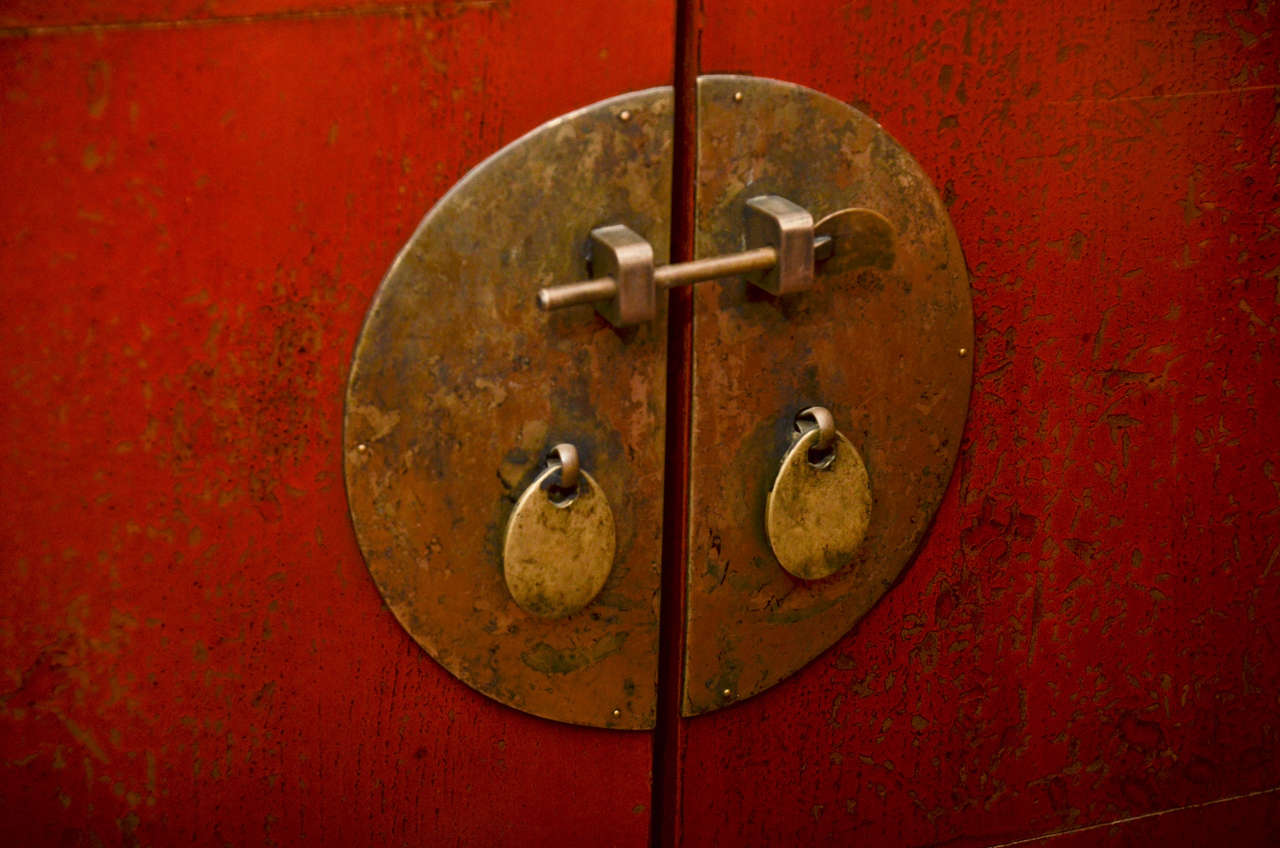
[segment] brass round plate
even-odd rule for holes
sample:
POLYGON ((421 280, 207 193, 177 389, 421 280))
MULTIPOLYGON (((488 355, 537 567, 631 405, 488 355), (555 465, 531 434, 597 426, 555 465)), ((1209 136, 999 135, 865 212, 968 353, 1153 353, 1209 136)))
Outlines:
POLYGON ((429 212, 391 267, 374 298, 355 349, 346 398, 344 433, 345 473, 351 517, 367 566, 387 606, 415 641, 452 674, 491 698, 538 716, 581 724, 635 729, 651 727, 654 721, 664 428, 666 319, 618 331, 585 306, 545 313, 534 305, 539 287, 586 278, 589 235, 594 227, 625 223, 652 243, 657 261, 666 262, 670 208, 672 96, 668 88, 626 94, 556 119, 497 152, 460 181, 429 212), (580 611, 557 620, 521 610, 506 587, 502 565, 504 531, 516 501, 540 471, 548 448, 563 441, 574 444, 613 511, 617 551, 602 590, 580 611))
POLYGON ((745 202, 758 194, 777 194, 807 208, 838 247, 835 258, 818 264, 812 289, 776 299, 739 280, 699 287, 695 294, 692 446, 686 647, 685 713, 696 714, 721 708, 775 685, 841 638, 886 592, 914 555, 948 486, 966 416, 972 375, 973 321, 965 261, 946 210, 922 167, 875 121, 845 103, 801 86, 758 78, 711 75, 700 79, 696 254, 709 257, 741 248, 745 202), (815 405, 826 407, 864 460, 873 499, 864 540, 847 562, 825 579, 801 580, 781 568, 769 544, 765 523, 766 499, 791 440, 796 412, 815 405), (863 210, 828 219, 844 209, 863 210))

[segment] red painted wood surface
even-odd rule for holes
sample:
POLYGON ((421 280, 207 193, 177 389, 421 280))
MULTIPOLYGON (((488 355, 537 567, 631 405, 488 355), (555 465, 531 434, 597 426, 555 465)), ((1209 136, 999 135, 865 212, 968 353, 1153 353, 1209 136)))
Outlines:
MULTIPOLYGON (((0 842, 7 844, 644 844, 648 833, 651 743, 648 734, 593 731, 541 721, 493 704, 454 680, 416 647, 382 606, 349 530, 340 464, 341 401, 351 349, 373 289, 421 215, 467 168, 541 121, 606 96, 670 81, 674 11, 668 0, 627 4, 529 1, 511 4, 422 5, 420 13, 350 14, 67 31, 5 32, 0 40, 0 331, 4 408, 0 421, 0 473, 6 492, 0 524, 0 842)), ((63 21, 131 20, 171 8, 184 14, 209 4, 65 3, 39 12, 63 21)), ((302 5, 264 2, 235 6, 250 12, 302 5)))
MULTIPOLYGON (((375 284, 423 211, 470 166, 522 131, 580 104, 672 78, 672 3, 343 3, 320 0, 99 3, 85 1, 0 8, 0 351, 6 397, 0 463, 8 494, 0 524, 0 760, 0 837, 8 844, 555 843, 636 844, 648 838, 649 737, 565 728, 494 706, 440 671, 383 611, 349 533, 338 458, 341 394, 350 347, 375 284)), ((760 73, 810 85, 867 108, 917 156, 947 196, 971 268, 978 321, 977 386, 962 462, 927 546, 901 583, 853 634, 795 679, 754 701, 684 725, 684 843, 1041 844, 1265 844, 1277 842, 1280 528, 1277 187, 1278 8, 1264 5, 862 3, 705 0, 702 70, 760 73)))
POLYGON ((418 0, 319 0, 6 0, 0 11, 0 27, 33 31, 37 34, 49 34, 47 30, 96 31, 111 29, 182 28, 229 23, 259 23, 273 20, 378 17, 393 15, 435 20, 455 17, 468 12, 502 11, 511 5, 501 0, 437 0, 431 3, 418 0))
POLYGON ((820 2, 706 0, 701 70, 775 76, 826 91, 870 112, 915 155, 945 195, 971 270, 978 341, 972 412, 957 473, 924 549, 900 582, 852 634, 794 679, 750 702, 686 724, 684 844, 997 844, 1169 810, 1178 812, 1044 841, 1065 844, 1276 844, 1280 801, 1280 371, 1280 8, 1271 4, 820 2), (1255 792, 1246 802, 1192 806, 1255 792))

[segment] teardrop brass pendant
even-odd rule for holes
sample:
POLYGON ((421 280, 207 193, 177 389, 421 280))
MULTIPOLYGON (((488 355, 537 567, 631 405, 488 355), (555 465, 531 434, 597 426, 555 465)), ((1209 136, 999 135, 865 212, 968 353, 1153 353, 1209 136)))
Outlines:
POLYGON ((818 444, 822 434, 817 428, 804 432, 786 453, 767 501, 766 528, 771 546, 782 567, 792 575, 805 580, 817 580, 834 574, 849 563, 864 539, 870 520, 872 499, 866 467, 858 451, 842 434, 835 432, 829 447, 820 451, 818 444))

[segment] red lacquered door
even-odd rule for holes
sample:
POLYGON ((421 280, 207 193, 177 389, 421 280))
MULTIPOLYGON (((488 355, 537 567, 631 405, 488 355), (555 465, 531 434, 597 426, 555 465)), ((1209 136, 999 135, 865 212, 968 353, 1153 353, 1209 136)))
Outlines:
MULTIPOLYGON (((678 70, 675 3, 350 3, 309 0, 6 3, 0 10, 0 343, 4 358, 0 634, 0 835, 10 844, 646 844, 654 776, 662 823, 651 835, 682 844, 1270 844, 1280 838, 1280 657, 1280 470, 1278 57, 1276 8, 1121 4, 687 2, 678 70), (348 522, 341 467, 342 400, 352 345, 377 282, 424 212, 472 165, 544 120, 620 92, 691 80, 696 70, 772 76, 820 89, 873 115, 921 164, 949 207, 970 272, 977 335, 973 400, 956 474, 917 559, 856 629, 795 677, 741 704, 689 720, 664 712, 656 769, 650 733, 597 731, 535 719, 484 699, 441 669, 401 630, 368 577, 348 522)), ((677 148, 674 255, 692 243, 693 182, 677 148)), ((705 555, 692 532, 689 568, 705 555)))
POLYGON ((583 729, 539 720, 493 703, 455 680, 415 645, 382 604, 349 528, 341 462, 342 401, 352 348, 373 290, 425 211, 470 167, 535 125, 607 96, 671 82, 674 10, 670 2, 349 3, 312 0, 5 3, 0 10, 0 277, 4 395, 0 639, 4 681, 0 698, 0 840, 7 844, 395 845, 408 844, 645 844, 649 823, 651 736, 583 729))
MULTIPOLYGON (((1277 9, 1269 4, 816 3, 706 1, 699 34, 701 70, 778 77, 822 90, 871 114, 920 162, 950 210, 970 270, 977 338, 972 404, 957 471, 919 556, 880 604, 838 645, 792 679, 745 703, 683 724, 681 837, 684 844, 987 845, 1076 831, 1043 844, 1273 844, 1280 836, 1280 655, 1280 451, 1280 240, 1277 9)), ((689 568, 698 574, 708 556, 694 530, 689 568)))

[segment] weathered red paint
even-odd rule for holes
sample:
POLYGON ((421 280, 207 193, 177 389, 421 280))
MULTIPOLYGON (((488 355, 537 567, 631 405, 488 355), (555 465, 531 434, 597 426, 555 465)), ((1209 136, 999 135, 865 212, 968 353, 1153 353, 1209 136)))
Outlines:
MULTIPOLYGON (((6 844, 564 844, 566 840, 637 845, 648 839, 650 737, 561 726, 499 707, 451 678, 411 641, 381 604, 349 529, 340 463, 341 401, 352 346, 374 287, 425 211, 466 169, 537 123, 612 94, 669 82, 673 15, 671 3, 546 2, 421 7, 420 14, 355 12, 325 17, 5 34, 0 43, 0 338, 5 411, 0 417, 0 475, 5 481, 0 557, 6 588, 0 600, 0 840, 6 844)), ((112 19, 145 18, 152 6, 118 3, 112 19)), ((95 20, 87 4, 63 4, 67 21, 95 20)))
POLYGON ((275 20, 366 17, 411 16, 429 19, 451 18, 463 13, 501 10, 512 6, 508 0, 358 0, 212 0, 69 0, 7 0, 0 12, 0 26, 34 30, 43 35, 46 28, 81 30, 163 28, 224 24, 228 22, 259 23, 275 20))
POLYGON ((1268 4, 812 3, 706 1, 701 70, 754 73, 808 85, 864 107, 913 153, 945 194, 971 270, 978 341, 974 395, 959 469, 920 556, 875 610, 839 645, 795 678, 751 701, 686 724, 684 844, 992 844, 1169 810, 1179 811, 1049 841, 1042 844, 1218 844, 1275 844, 1280 806, 1280 455, 1280 240, 1279 8, 1268 4), (1253 792, 1265 793, 1222 805, 1192 806, 1253 792))
MULTIPOLYGON (((381 607, 347 526, 339 460, 340 401, 351 346, 374 285, 423 212, 470 165, 544 119, 612 94, 671 80, 672 3, 351 4, 318 0, 95 3, 7 3, 0 13, 0 339, 5 395, 0 461, 8 495, 1 523, 0 835, 7 844, 642 843, 648 834, 650 738, 548 724, 486 702, 427 659, 381 607)), ((899 4, 705 0, 701 69, 773 75, 838 95, 879 118, 944 190, 972 271, 978 332, 977 385, 961 466, 920 558, 858 628, 816 664, 760 698, 683 725, 683 833, 686 844, 846 842, 865 844, 1268 844, 1278 840, 1280 387, 1277 383, 1279 6, 916 2, 899 4)))
POLYGON ((1280 839, 1280 805, 1276 804, 1273 790, 1229 798, 1099 825, 1082 827, 1065 833, 1017 841, 1013 843, 1031 848, 1145 848, 1159 846, 1275 845, 1280 839))

